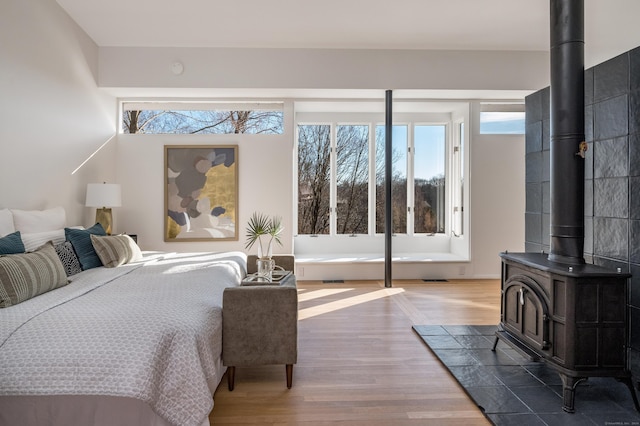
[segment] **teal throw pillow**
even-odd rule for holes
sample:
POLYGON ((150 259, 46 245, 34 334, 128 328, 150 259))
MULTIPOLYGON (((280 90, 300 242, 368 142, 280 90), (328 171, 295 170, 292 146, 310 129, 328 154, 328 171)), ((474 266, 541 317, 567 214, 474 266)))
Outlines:
POLYGON ((0 238, 0 255, 7 254, 17 254, 25 252, 25 247, 21 238, 20 231, 17 231, 0 238))
POLYGON ((107 234, 101 224, 97 223, 89 228, 84 230, 68 228, 65 228, 65 232, 66 240, 70 242, 80 262, 82 270, 86 270, 101 266, 103 265, 94 248, 91 239, 91 235, 105 236, 107 234))

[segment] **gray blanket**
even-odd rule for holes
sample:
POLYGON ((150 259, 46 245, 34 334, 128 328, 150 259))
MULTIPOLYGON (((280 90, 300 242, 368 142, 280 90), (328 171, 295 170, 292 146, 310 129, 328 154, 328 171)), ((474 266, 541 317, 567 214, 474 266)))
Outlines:
POLYGON ((175 425, 201 425, 213 407, 213 394, 224 372, 220 362, 222 333, 221 320, 222 293, 225 287, 238 285, 246 272, 246 256, 242 253, 166 254, 147 256, 144 261, 111 269, 100 267, 74 276, 70 284, 17 305, 0 310, 0 395, 103 395, 135 398, 148 403, 157 414, 175 425))

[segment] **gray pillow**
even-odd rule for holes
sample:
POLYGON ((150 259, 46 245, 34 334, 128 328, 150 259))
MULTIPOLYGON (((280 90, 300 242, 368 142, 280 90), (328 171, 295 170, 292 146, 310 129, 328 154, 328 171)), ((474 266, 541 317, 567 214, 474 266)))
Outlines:
POLYGON ((51 242, 49 242, 33 252, 0 256, 0 308, 9 307, 69 283, 64 268, 51 242))

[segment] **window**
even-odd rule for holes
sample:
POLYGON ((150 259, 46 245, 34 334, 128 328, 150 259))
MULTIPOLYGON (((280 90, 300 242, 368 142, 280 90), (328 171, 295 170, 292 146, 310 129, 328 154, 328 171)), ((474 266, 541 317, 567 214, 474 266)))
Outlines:
POLYGON ((446 125, 419 125, 415 127, 414 146, 414 210, 414 233, 445 233, 445 159, 446 125))
MULTIPOLYGON (((350 236, 383 234, 385 230, 385 126, 380 124, 372 117, 368 123, 346 123, 338 120, 316 124, 298 123, 298 225, 297 234, 302 235, 346 235, 350 236), (375 137, 370 136, 374 128, 375 137)), ((444 234, 449 224, 446 198, 447 124, 425 124, 409 121, 404 124, 394 125, 392 131, 392 214, 393 234, 411 236, 417 234, 444 234)))
POLYGON ((338 125, 336 133, 336 206, 337 234, 368 234, 368 220, 369 142, 369 125, 338 125))
POLYGON ((315 235, 320 234, 329 234, 330 228, 330 194, 331 148, 331 125, 300 125, 298 129, 298 233, 315 235))
MULTIPOLYGON (((393 234, 400 233, 407 233, 407 158, 408 126, 404 125, 394 125, 392 131, 392 206, 392 218, 393 234)), ((385 179, 385 150, 386 138, 384 125, 377 125, 376 131, 376 233, 383 234, 385 231, 385 189, 384 185, 385 179)))
POLYGON ((217 103, 143 102, 124 102, 123 106, 122 119, 122 132, 133 134, 232 134, 236 133, 257 134, 283 134, 283 103, 217 103))
POLYGON ((525 117, 524 104, 505 103, 503 104, 498 103, 496 104, 482 103, 480 115, 480 134, 525 134, 525 117))

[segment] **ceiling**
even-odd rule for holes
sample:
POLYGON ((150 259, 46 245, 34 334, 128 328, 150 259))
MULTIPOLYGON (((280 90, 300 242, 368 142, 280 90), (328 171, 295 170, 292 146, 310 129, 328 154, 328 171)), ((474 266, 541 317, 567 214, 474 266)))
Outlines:
MULTIPOLYGON (((514 50, 547 51, 549 43, 549 2, 541 0, 325 0, 321 1, 299 0, 246 0, 237 2, 204 0, 56 0, 99 46, 175 47, 291 48, 388 49, 514 50)), ((640 45, 640 26, 637 22, 640 11, 640 0, 585 0, 585 62, 589 67, 640 45)))

